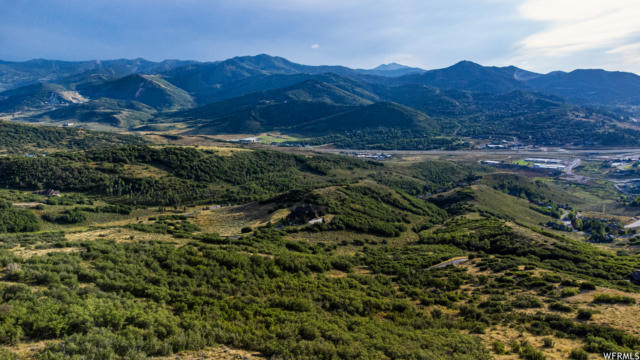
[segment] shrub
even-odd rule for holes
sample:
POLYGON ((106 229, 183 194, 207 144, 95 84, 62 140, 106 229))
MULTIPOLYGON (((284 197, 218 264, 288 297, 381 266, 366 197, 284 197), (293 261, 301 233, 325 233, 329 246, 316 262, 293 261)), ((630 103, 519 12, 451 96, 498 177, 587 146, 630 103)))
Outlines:
POLYGON ((602 294, 598 294, 594 296, 593 303, 600 304, 622 304, 631 305, 636 303, 635 299, 629 296, 617 295, 602 294))
POLYGON ((545 360, 546 356, 541 352, 529 344, 526 344, 522 349, 520 353, 521 358, 525 359, 526 360, 545 360))
POLYGON ((518 342, 514 339, 511 339, 509 343, 509 347, 511 348, 511 352, 516 353, 520 353, 521 347, 520 343, 518 342))
POLYGON ((501 342, 497 340, 495 340, 492 344, 492 348, 495 354, 499 355, 506 354, 507 352, 505 345, 501 342))
POLYGON ((0 233, 31 232, 39 230, 40 226, 37 218, 30 210, 18 209, 12 207, 7 203, 1 200, 0 201, 0 233))
POLYGON ((549 305, 549 309, 554 311, 565 312, 571 312, 572 310, 573 309, 569 306, 559 302, 556 302, 549 305))
POLYGON ((47 221, 56 223, 61 224, 74 224, 84 222, 87 218, 85 214, 77 208, 75 208, 66 210, 61 214, 57 216, 49 214, 44 214, 43 219, 47 221))
POLYGON ((580 348, 576 348, 571 351, 569 355, 569 359, 574 360, 587 360, 590 358, 589 357, 588 353, 584 350, 580 348))
POLYGON ((596 288, 595 284, 594 284, 590 282, 584 282, 580 284, 580 290, 584 291, 588 291, 595 290, 596 288))
POLYGON ((562 297, 569 297, 577 295, 579 293, 579 289, 577 288, 564 288, 561 293, 562 297))
POLYGON ((526 295, 517 295, 512 304, 514 307, 519 308, 538 308, 542 307, 542 302, 537 298, 532 296, 526 295))
POLYGON ((589 310, 583 309, 579 309, 578 311, 577 318, 578 320, 582 320, 584 321, 589 320, 592 318, 593 312, 589 310))

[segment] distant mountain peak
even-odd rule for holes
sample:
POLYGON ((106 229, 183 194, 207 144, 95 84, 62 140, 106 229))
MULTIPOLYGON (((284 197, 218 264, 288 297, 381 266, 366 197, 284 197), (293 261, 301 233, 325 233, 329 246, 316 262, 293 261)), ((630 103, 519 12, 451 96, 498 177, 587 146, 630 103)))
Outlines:
POLYGON ((405 69, 411 69, 411 67, 394 62, 393 62, 386 64, 382 64, 371 70, 388 71, 398 70, 405 69))
POLYGON ((464 60, 460 61, 449 67, 452 68, 482 68, 483 66, 479 64, 472 61, 467 60, 464 60))
POLYGON ((364 74, 373 75, 383 76, 388 77, 397 77, 408 74, 413 73, 421 73, 426 71, 420 68, 411 67, 401 64, 393 62, 386 64, 382 64, 372 69, 358 69, 357 71, 364 74))

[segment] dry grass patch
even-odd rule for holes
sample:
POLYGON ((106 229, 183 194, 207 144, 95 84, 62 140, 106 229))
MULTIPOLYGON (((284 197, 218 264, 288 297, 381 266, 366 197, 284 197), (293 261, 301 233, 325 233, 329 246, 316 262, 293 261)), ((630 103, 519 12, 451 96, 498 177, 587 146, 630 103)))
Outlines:
POLYGON ((369 269, 367 267, 361 266, 357 266, 353 268, 353 272, 358 275, 373 275, 373 272, 369 269))
POLYGON ((14 354, 20 359, 36 359, 38 353, 45 349, 48 345, 57 343, 60 340, 45 340, 47 341, 42 341, 22 342, 16 345, 6 347, 7 350, 14 354))
POLYGON ((156 179, 165 178, 171 175, 166 171, 157 167, 149 165, 135 165, 127 164, 123 166, 124 172, 135 177, 144 178, 152 178, 156 179))
POLYGON ((174 242, 177 240, 168 234, 147 233, 125 228, 108 228, 106 229, 100 229, 82 232, 69 233, 65 234, 65 239, 69 241, 89 241, 99 239, 111 240, 117 242, 148 241, 169 241, 174 242))
POLYGON ((246 360, 265 359, 265 357, 260 354, 255 352, 237 349, 232 349, 225 346, 210 348, 198 351, 189 351, 183 352, 166 357, 155 357, 152 359, 163 360, 203 360, 207 359, 228 360, 246 360))
POLYGON ((254 228, 266 225, 268 222, 275 223, 284 218, 289 214, 289 210, 285 209, 281 209, 271 212, 273 205, 261 205, 257 203, 244 204, 246 205, 223 207, 211 210, 204 210, 194 214, 192 220, 203 232, 217 233, 223 236, 239 235, 243 227, 249 227, 254 228))
MULTIPOLYGON (((540 351, 546 356, 548 360, 563 360, 567 359, 569 354, 573 349, 582 347, 584 344, 578 340, 572 339, 558 338, 550 336, 535 336, 528 333, 523 333, 513 328, 502 326, 497 326, 487 330, 485 334, 480 335, 486 344, 487 348, 492 349, 492 344, 496 341, 503 343, 507 351, 511 351, 509 343, 513 341, 520 343, 524 340, 540 351), (543 338, 552 338, 554 343, 552 347, 544 347, 543 338)), ((519 355, 511 353, 507 354, 494 354, 494 359, 501 360, 521 359, 519 355)))
POLYGON ((638 303, 640 303, 640 294, 633 293, 629 293, 617 290, 606 288, 597 288, 597 290, 584 292, 566 299, 566 301, 570 303, 583 305, 584 308, 598 311, 593 316, 591 321, 597 324, 609 326, 620 329, 635 335, 640 336, 640 311, 638 303), (592 302, 595 296, 600 294, 613 295, 618 295, 630 297, 636 300, 636 304, 631 305, 619 304, 595 304, 592 302))
POLYGON ((19 202, 17 203, 13 203, 12 206, 22 208, 34 208, 41 205, 45 205, 44 203, 38 202, 19 202))
POLYGON ((27 258, 34 256, 44 256, 53 253, 69 253, 78 252, 82 250, 82 249, 74 247, 67 247, 65 248, 60 248, 38 249, 30 249, 20 248, 12 249, 12 251, 15 255, 27 258))
POLYGON ((342 278, 347 277, 348 274, 345 272, 337 270, 330 270, 332 271, 325 272, 324 275, 325 276, 329 278, 342 278))
POLYGON ((221 156, 230 156, 236 153, 243 152, 247 152, 252 151, 251 149, 243 148, 232 147, 222 146, 198 146, 198 149, 205 150, 215 151, 216 155, 221 156))

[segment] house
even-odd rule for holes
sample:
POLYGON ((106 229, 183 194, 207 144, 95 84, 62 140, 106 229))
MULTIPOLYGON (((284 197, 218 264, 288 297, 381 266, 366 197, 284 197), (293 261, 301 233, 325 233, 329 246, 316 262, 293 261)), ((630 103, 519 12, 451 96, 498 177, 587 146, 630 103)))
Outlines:
POLYGON ((533 166, 533 168, 541 169, 560 170, 564 170, 566 166, 558 164, 542 163, 534 163, 533 166))
POLYGON ((32 193, 38 195, 43 195, 48 197, 52 197, 53 196, 59 197, 62 195, 60 191, 52 189, 47 189, 43 190, 37 190, 32 193))
POLYGON ((248 138, 234 139, 230 140, 231 142, 246 143, 255 143, 259 142, 259 138, 257 137, 246 137, 248 138))
POLYGON ((316 224, 320 224, 324 222, 322 221, 324 221, 322 217, 317 217, 319 218, 315 218, 308 221, 308 224, 312 224, 310 225, 316 224))
POLYGON ((325 213, 324 207, 313 204, 304 204, 299 206, 292 211, 287 218, 290 224, 301 224, 308 223, 310 224, 319 222, 318 219, 322 220, 321 216, 325 213))
POLYGON ((538 158, 525 158, 524 161, 538 163, 555 164, 559 164, 563 161, 559 159, 538 158))

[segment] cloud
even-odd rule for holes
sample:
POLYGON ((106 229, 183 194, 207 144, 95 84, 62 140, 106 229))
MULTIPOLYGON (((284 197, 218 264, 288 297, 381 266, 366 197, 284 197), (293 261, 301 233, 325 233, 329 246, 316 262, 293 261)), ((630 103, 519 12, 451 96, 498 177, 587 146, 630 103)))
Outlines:
POLYGON ((609 70, 618 70, 640 72, 640 45, 633 45, 640 42, 640 22, 636 19, 640 11, 640 1, 636 0, 521 0, 516 10, 519 26, 529 26, 528 31, 520 33, 520 37, 512 43, 512 49, 504 54, 503 58, 496 61, 503 65, 511 64, 541 72, 557 70, 570 71, 577 68, 603 68, 609 70))
POLYGON ((623 53, 621 54, 637 52, 636 53, 640 52, 640 42, 630 44, 622 46, 621 46, 608 50, 607 53, 612 54, 618 54, 623 53))
POLYGON ((320 47, 320 45, 316 43, 315 43, 311 45, 311 49, 319 49, 320 47))
POLYGON ((624 45, 634 35, 640 33, 640 23, 637 18, 640 13, 640 2, 632 0, 526 0, 520 8, 520 13, 525 19, 544 22, 545 26, 541 31, 531 34, 519 42, 519 47, 529 53, 534 52, 548 56, 563 56, 586 50, 601 49, 605 50, 624 45))

